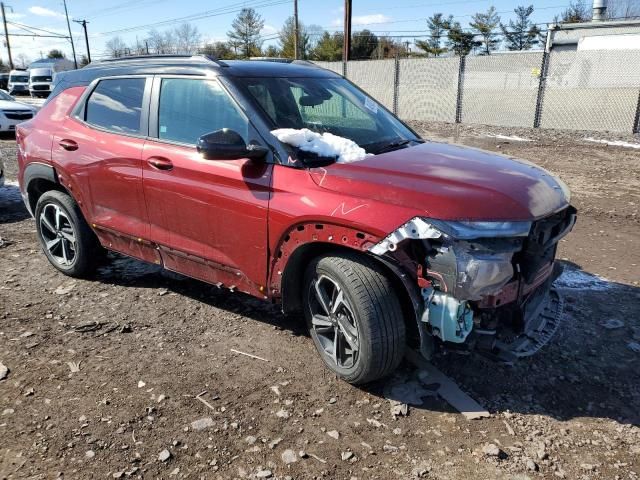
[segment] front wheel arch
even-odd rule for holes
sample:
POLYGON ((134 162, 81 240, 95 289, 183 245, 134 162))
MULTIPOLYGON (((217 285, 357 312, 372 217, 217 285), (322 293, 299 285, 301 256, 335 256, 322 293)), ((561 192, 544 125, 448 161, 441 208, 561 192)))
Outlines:
POLYGON ((297 247, 289 257, 281 277, 281 298, 283 313, 288 314, 299 314, 303 308, 303 279, 306 268, 315 258, 334 254, 347 253, 359 255, 374 261, 383 270, 385 274, 392 282, 394 290, 400 301, 408 339, 410 346, 418 346, 420 342, 418 326, 422 301, 418 287, 412 287, 411 280, 407 280, 407 275, 402 278, 403 273, 400 267, 393 264, 374 255, 351 248, 324 242, 310 242, 297 247))

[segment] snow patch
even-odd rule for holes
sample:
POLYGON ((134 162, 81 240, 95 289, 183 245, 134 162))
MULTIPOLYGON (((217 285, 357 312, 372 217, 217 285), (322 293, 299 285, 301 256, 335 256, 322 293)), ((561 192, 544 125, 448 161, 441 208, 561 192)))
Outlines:
POLYGON ((495 138, 497 139, 513 141, 520 142, 530 142, 533 140, 517 136, 509 136, 497 134, 493 134, 489 133, 487 134, 483 134, 487 137, 495 138))
POLYGON ((304 151, 311 152, 323 157, 337 157, 338 163, 348 163, 361 160, 370 155, 352 140, 325 132, 321 134, 317 133, 305 128, 306 129, 277 129, 270 132, 282 142, 300 149, 304 151))
POLYGON ((636 143, 632 143, 623 141, 613 141, 600 139, 596 139, 591 137, 588 137, 583 140, 590 142, 599 143, 604 144, 608 146, 616 146, 626 148, 640 149, 640 144, 636 143))
POLYGON ((555 286, 561 289, 578 290, 605 291, 615 288, 614 284, 606 279, 597 275, 594 275, 578 269, 565 267, 563 272, 555 282, 555 286))

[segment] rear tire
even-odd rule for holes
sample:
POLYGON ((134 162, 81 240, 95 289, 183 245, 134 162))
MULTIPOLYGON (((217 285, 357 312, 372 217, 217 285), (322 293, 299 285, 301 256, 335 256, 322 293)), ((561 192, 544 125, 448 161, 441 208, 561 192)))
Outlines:
POLYGON ((403 358, 406 342, 405 326, 400 303, 390 280, 378 264, 362 255, 347 253, 339 253, 329 256, 320 257, 311 262, 306 271, 303 289, 304 312, 311 337, 326 366, 344 380, 352 384, 364 384, 387 376, 395 370, 403 358))
POLYGON ((47 258, 52 265, 64 274, 74 277, 85 277, 94 272, 99 260, 102 249, 94 233, 86 222, 77 204, 68 194, 57 191, 48 191, 41 195, 36 205, 35 216, 38 239, 47 258))

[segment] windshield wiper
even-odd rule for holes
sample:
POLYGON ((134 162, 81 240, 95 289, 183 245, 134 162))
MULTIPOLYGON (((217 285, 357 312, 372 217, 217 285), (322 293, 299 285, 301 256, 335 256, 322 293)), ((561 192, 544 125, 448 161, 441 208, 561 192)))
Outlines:
POLYGON ((424 141, 420 139, 405 139, 401 140, 398 140, 387 144, 381 147, 375 151, 375 154, 383 153, 395 150, 400 148, 413 142, 420 143, 424 143, 424 141))

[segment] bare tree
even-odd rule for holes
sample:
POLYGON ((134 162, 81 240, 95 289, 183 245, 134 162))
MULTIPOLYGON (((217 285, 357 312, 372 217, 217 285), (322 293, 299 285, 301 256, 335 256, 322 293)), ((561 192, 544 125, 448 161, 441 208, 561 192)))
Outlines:
POLYGON ((31 61, 29 57, 23 53, 19 53, 14 59, 14 64, 16 68, 21 69, 26 69, 30 65, 31 61))
POLYGON ((607 7, 606 16, 608 20, 622 19, 635 19, 640 18, 640 0, 609 0, 607 3, 607 7))
POLYGON ((118 36, 117 36, 110 39, 105 45, 106 49, 110 56, 114 58, 121 57, 127 55, 129 50, 127 46, 123 40, 118 36))
POLYGON ((184 23, 176 28, 174 32, 176 47, 176 53, 192 54, 196 53, 201 39, 201 35, 196 27, 188 23, 184 23))
POLYGON ((175 49, 175 40, 172 31, 160 32, 154 29, 149 31, 146 41, 149 48, 149 52, 155 54, 167 54, 174 53, 175 49))

